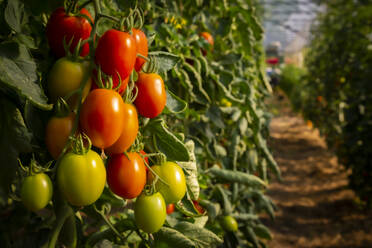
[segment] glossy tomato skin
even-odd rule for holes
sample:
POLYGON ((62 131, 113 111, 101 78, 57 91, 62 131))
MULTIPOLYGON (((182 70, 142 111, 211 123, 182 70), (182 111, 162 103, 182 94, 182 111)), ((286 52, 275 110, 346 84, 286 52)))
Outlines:
POLYGON ((174 204, 168 204, 166 207, 166 211, 168 215, 173 213, 175 209, 175 208, 174 204))
POLYGON ((214 41, 213 37, 210 33, 206 32, 202 32, 198 35, 202 37, 212 46, 214 45, 214 41))
POLYGON ((90 138, 93 145, 99 148, 104 149, 110 146, 116 142, 122 133, 124 120, 124 103, 120 95, 116 91, 105 89, 95 89, 89 93, 82 106, 80 116, 80 122, 82 131, 90 138))
POLYGON ((21 197, 22 201, 26 208, 30 210, 35 212, 45 207, 52 198, 53 190, 53 186, 49 176, 44 173, 40 173, 38 174, 29 176, 25 178, 22 184, 21 191, 21 197))
MULTIPOLYGON (((48 41, 49 45, 53 52, 57 57, 62 57, 66 55, 63 45, 63 40, 65 36, 66 44, 68 44, 71 39, 73 39, 72 44, 70 47, 70 51, 73 52, 80 39, 85 40, 89 38, 92 28, 89 22, 85 18, 71 15, 67 15, 64 8, 60 7, 55 10, 48 21, 46 28, 46 34, 48 41)), ((80 56, 86 56, 89 52, 89 44, 87 43, 81 48, 80 56)), ((84 8, 80 9, 80 14, 87 15, 93 22, 93 20, 89 12, 84 8)))
POLYGON ((123 129, 120 136, 116 142, 111 146, 106 149, 105 152, 110 155, 115 154, 117 154, 125 152, 134 142, 137 136, 139 128, 137 111, 136 109, 132 104, 124 103, 124 118, 123 129))
POLYGON ((107 167, 107 181, 111 191, 120 196, 126 199, 132 199, 138 196, 142 191, 146 183, 146 171, 145 166, 142 159, 138 153, 130 152, 126 154, 116 154, 112 156, 109 160, 107 167))
MULTIPOLYGON (((59 97, 66 97, 70 93, 80 88, 80 87, 83 82, 85 74, 88 73, 88 64, 83 62, 73 61, 66 57, 64 57, 57 60, 53 66, 48 76, 48 92, 51 98, 52 102, 56 102, 59 97)), ((89 92, 91 87, 92 81, 90 77, 84 87, 82 96, 82 100, 84 100, 89 92)), ((78 102, 78 96, 79 95, 75 94, 67 100, 70 106, 75 107, 78 102)))
MULTIPOLYGON (((151 167, 164 181, 168 183, 169 187, 160 180, 157 181, 155 186, 156 190, 160 192, 163 196, 166 203, 168 204, 177 202, 181 200, 184 196, 186 192, 186 182, 184 173, 181 167, 175 163, 169 161, 161 165, 155 165, 151 167)), ((149 182, 152 182, 156 177, 149 171, 149 182)))
POLYGON ((223 216, 221 220, 220 219, 220 223, 222 227, 225 231, 236 232, 238 229, 238 224, 234 217, 227 215, 228 216, 223 216))
POLYGON ((106 171, 102 158, 95 152, 90 150, 85 154, 81 155, 70 152, 63 156, 57 169, 57 181, 59 189, 70 204, 76 206, 85 206, 94 203, 102 194, 106 181, 106 171))
MULTIPOLYGON (((147 38, 144 32, 141 30, 133 28, 132 31, 132 36, 134 37, 136 44, 136 48, 137 48, 136 52, 137 54, 141 54, 142 56, 147 57, 148 55, 148 43, 147 38)), ((141 58, 142 57, 137 57, 136 60, 135 65, 135 69, 138 73, 140 71, 144 63, 146 62, 145 59, 141 58)))
POLYGON ((111 30, 106 31, 99 40, 95 53, 95 62, 101 69, 106 75, 112 76, 113 80, 114 86, 117 86, 119 81, 119 74, 122 81, 123 92, 127 86, 125 83, 125 79, 129 77, 134 67, 136 59, 136 43, 133 37, 128 33, 113 29, 109 29, 111 30))
POLYGON ((149 233, 153 233, 158 231, 163 225, 165 221, 166 217, 166 206, 162 195, 158 192, 148 196, 142 193, 136 200, 134 207, 135 221, 137 226, 145 232, 149 233))
POLYGON ((137 108, 139 114, 145 117, 150 118, 154 118, 160 114, 163 110, 166 104, 166 93, 164 83, 162 79, 158 74, 152 73, 140 73, 136 84, 138 88, 138 94, 136 99, 134 103, 137 108))
POLYGON ((46 145, 49 152, 55 160, 57 159, 61 153, 63 149, 67 143, 69 136, 72 130, 75 118, 75 114, 71 112, 68 116, 62 117, 52 117, 48 122, 46 127, 45 140, 46 145))

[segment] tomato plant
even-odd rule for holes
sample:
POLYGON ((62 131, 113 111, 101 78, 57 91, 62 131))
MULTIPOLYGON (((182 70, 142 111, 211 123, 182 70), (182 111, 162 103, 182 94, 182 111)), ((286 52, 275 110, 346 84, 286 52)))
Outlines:
MULTIPOLYGON (((175 163, 167 161, 163 164, 159 165, 155 165, 150 168, 159 176, 159 177, 165 181, 165 183, 161 180, 157 180, 156 185, 156 190, 160 192, 163 196, 165 201, 167 204, 179 202, 182 199, 186 192, 186 182, 184 173, 181 167, 175 163), (166 183, 169 185, 164 184, 166 183)), ((149 178, 150 182, 155 181, 155 176, 150 172, 149 178)))
POLYGON ((61 159, 57 169, 57 180, 59 189, 70 204, 76 206, 85 206, 94 203, 99 198, 103 191, 106 181, 106 172, 104 164, 100 156, 95 152, 89 149, 85 154, 77 154, 74 152, 70 152, 64 155, 61 159))
POLYGON ((89 93, 81 108, 80 120, 81 128, 90 138, 94 146, 104 149, 114 144, 119 138, 123 130, 124 116, 124 103, 120 95, 115 91, 107 89, 95 89, 89 93))
POLYGON ((134 211, 136 224, 139 228, 148 233, 152 233, 156 232, 161 228, 165 221, 166 215, 166 207, 165 202, 161 194, 159 192, 152 195, 147 195, 143 194, 138 197, 135 202, 134 211))
POLYGON ((140 73, 138 79, 136 83, 138 90, 138 94, 136 99, 134 103, 140 115, 150 118, 154 118, 160 114, 163 110, 166 104, 166 93, 164 83, 162 78, 158 74, 152 73, 140 73))
POLYGON ((48 204, 52 197, 53 192, 53 188, 52 183, 48 175, 44 173, 38 173, 38 174, 27 176, 22 183, 21 194, 22 203, 26 206, 26 208, 32 211, 37 211, 43 208, 48 204))
POLYGON ((124 155, 123 153, 114 155, 109 159, 107 167, 107 181, 111 191, 120 196, 127 199, 132 199, 138 196, 142 191, 146 183, 146 171, 145 166, 141 157, 138 153, 130 152, 124 155))
POLYGON ((123 129, 120 136, 116 142, 105 150, 108 154, 116 154, 125 152, 134 142, 137 136, 139 128, 138 117, 136 108, 131 104, 125 103, 124 104, 123 112, 124 112, 123 118, 124 122, 123 125, 123 129))
MULTIPOLYGON (((77 15, 73 13, 66 13, 66 11, 62 6, 54 11, 48 21, 46 29, 46 33, 48 40, 49 45, 53 52, 57 57, 62 57, 66 55, 63 44, 63 39, 68 45, 71 41, 71 45, 69 49, 72 54, 80 40, 84 41, 89 38, 92 28, 88 20, 83 17, 77 15)), ((87 43, 82 46, 80 54, 82 56, 86 56, 89 52, 89 44, 87 43)), ((93 21, 91 16, 89 12, 83 7, 78 14, 87 16, 92 21, 93 21)))

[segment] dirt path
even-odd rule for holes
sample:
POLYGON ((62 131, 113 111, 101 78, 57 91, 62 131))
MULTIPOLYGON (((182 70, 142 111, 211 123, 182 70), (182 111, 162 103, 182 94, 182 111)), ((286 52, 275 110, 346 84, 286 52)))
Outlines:
POLYGON ((268 193, 278 207, 275 222, 265 218, 263 222, 272 230, 273 240, 268 243, 270 248, 305 247, 318 247, 347 248, 372 247, 372 211, 360 210, 355 202, 355 196, 353 192, 347 189, 347 174, 337 163, 337 158, 327 151, 325 143, 319 136, 318 132, 308 127, 300 117, 293 114, 286 105, 279 108, 280 116, 273 118, 271 125, 271 145, 274 151, 274 155, 282 171, 282 182, 272 182, 268 193))

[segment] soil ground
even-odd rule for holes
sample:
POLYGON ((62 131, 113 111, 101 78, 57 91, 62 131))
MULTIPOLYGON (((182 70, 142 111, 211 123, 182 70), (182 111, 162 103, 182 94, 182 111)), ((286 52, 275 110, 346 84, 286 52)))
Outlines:
POLYGON ((357 202, 355 194, 347 188, 347 172, 337 163, 337 159, 332 153, 328 151, 324 140, 320 137, 318 132, 307 125, 300 116, 292 113, 287 102, 283 97, 280 102, 277 97, 272 104, 276 108, 277 116, 272 119, 270 144, 275 158, 281 169, 283 182, 273 181, 269 187, 268 194, 277 206, 278 210, 274 222, 267 218, 262 220, 272 231, 273 239, 267 244, 272 248, 304 247, 319 248, 372 248, 372 210, 363 210, 357 202))

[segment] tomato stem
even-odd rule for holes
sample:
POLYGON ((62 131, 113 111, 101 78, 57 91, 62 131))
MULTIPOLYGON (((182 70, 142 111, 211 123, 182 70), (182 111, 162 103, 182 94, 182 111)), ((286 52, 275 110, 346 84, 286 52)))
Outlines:
POLYGON ((125 237, 118 232, 118 231, 106 216, 105 209, 106 208, 108 211, 109 213, 109 207, 106 207, 104 205, 102 210, 98 210, 95 204, 93 204, 93 207, 96 212, 100 215, 105 222, 110 228, 121 240, 125 240, 125 237))

